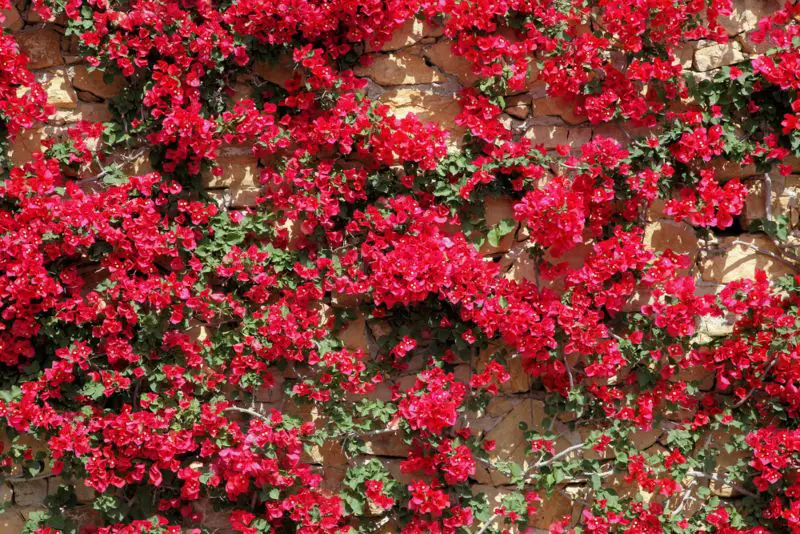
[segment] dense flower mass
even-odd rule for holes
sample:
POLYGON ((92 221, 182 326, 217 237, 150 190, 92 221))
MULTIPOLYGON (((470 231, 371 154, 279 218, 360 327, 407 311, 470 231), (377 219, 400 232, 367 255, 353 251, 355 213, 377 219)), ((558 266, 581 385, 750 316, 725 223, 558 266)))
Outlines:
MULTIPOLYGON (((0 127, 4 154, 32 132, 44 138, 27 160, 0 158, 0 428, 0 477, 17 487, 47 479, 47 503, 26 516, 26 533, 114 534, 236 532, 367 533, 625 532, 800 533, 800 284, 788 220, 773 211, 797 200, 769 196, 800 168, 800 4, 777 5, 747 31, 730 35, 731 0, 628 1, 496 0, 206 0, 32 0, 25 19, 56 25, 73 41, 75 60, 120 81, 109 121, 65 123, 48 102, 54 90, 36 77, 9 23, 0 36, 0 127), (458 95, 441 96, 457 83, 448 78, 417 111, 434 107, 450 118, 450 128, 392 108, 359 72, 435 35, 458 62, 458 95), (774 263, 759 262, 753 276, 710 287, 695 271, 735 247, 749 247, 774 263), (528 124, 523 100, 546 93, 567 122, 591 133, 583 138, 544 139, 552 122, 528 124), (743 58, 738 63, 690 73, 683 53, 697 44, 743 58), (760 172, 767 199, 763 218, 745 214, 750 186, 728 172, 731 166, 760 172), (231 179, 235 166, 249 201, 221 202, 205 188, 231 179), (751 229, 773 239, 770 250, 731 237, 747 219, 751 229), (665 247, 654 242, 653 218, 672 224, 665 247), (705 245, 700 259, 683 241, 705 245)), ((23 6, 0 0, 5 17, 23 6)))

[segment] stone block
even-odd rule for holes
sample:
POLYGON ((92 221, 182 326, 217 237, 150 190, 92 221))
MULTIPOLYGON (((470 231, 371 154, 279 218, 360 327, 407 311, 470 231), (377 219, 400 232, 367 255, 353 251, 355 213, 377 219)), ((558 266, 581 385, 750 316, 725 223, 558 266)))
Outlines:
POLYGON ((752 279, 757 269, 764 270, 769 278, 773 280, 787 274, 794 274, 794 269, 788 264, 755 249, 757 248, 775 255, 780 255, 780 251, 767 236, 758 234, 744 234, 737 237, 730 237, 722 239, 720 245, 720 250, 712 252, 702 263, 702 280, 722 284, 744 278, 752 279))
POLYGON ((374 54, 367 57, 372 61, 367 65, 357 66, 354 70, 355 74, 362 77, 368 77, 376 83, 383 86, 403 85, 426 84, 437 82, 443 82, 447 79, 438 71, 427 64, 423 58, 409 49, 387 54, 374 54))
POLYGON ((125 78, 119 76, 114 76, 110 82, 106 84, 104 73, 99 70, 88 70, 86 66, 81 65, 75 67, 72 82, 76 89, 90 93, 93 95, 106 99, 116 96, 126 84, 125 78))
POLYGON ((49 28, 39 28, 20 32, 14 36, 21 50, 29 59, 28 69, 41 69, 63 64, 64 62, 61 53, 61 35, 55 31, 49 28))

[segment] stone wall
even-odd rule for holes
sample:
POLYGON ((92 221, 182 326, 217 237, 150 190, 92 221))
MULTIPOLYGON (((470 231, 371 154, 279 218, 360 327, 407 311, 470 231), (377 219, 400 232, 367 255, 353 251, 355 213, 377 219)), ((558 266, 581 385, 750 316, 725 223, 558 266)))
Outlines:
MULTIPOLYGON (((404 27, 380 50, 367 51, 373 62, 355 71, 368 80, 367 94, 389 105, 399 117, 413 112, 422 119, 435 121, 450 130, 455 141, 464 133, 454 121, 459 109, 455 96, 460 89, 476 81, 466 61, 451 54, 449 44, 439 28, 415 20, 404 27)), ((102 74, 88 71, 78 58, 76 44, 59 24, 44 24, 22 2, 6 16, 5 27, 12 30, 57 112, 41 130, 27 131, 10 146, 9 157, 15 165, 26 161, 40 148, 43 136, 57 136, 78 120, 105 121, 112 117, 108 101, 124 87, 124 80, 104 81, 102 74)), ((703 291, 714 292, 724 283, 743 277, 752 277, 756 269, 764 269, 772 279, 793 271, 767 235, 746 233, 701 239, 690 226, 673 222, 663 214, 663 204, 651 209, 645 239, 655 250, 669 249, 692 256, 691 270, 703 291)), ((503 119, 515 132, 549 148, 564 144, 577 148, 596 135, 612 136, 626 142, 628 133, 609 125, 593 129, 560 100, 547 98, 543 83, 531 81, 525 93, 509 95, 503 119)), ((503 385, 501 394, 492 400, 481 417, 468 424, 498 443, 492 459, 513 459, 525 466, 525 444, 518 426, 521 421, 533 429, 544 420, 543 402, 530 392, 530 382, 517 360, 511 381, 503 385)), ((776 0, 737 0, 734 13, 723 22, 732 38, 728 44, 687 43, 681 50, 682 64, 701 80, 717 69, 746 59, 761 51, 743 38, 759 19, 778 8, 776 0)), ((741 177, 751 190, 738 228, 746 228, 753 219, 787 214, 794 228, 794 243, 800 243, 800 163, 795 165, 798 174, 785 177, 758 175, 753 168, 741 168, 721 161, 717 163, 722 177, 741 177)), ((258 194, 259 163, 246 148, 224 148, 219 159, 223 175, 205 177, 204 186, 228 210, 251 206, 258 194)), ((44 498, 58 487, 59 479, 45 475, 31 481, 12 480, 0 488, 0 500, 10 506, 0 517, 0 534, 20 533, 25 518, 40 507, 44 498)), ((483 252, 497 256, 507 276, 518 279, 534 276, 523 242, 515 241, 512 234, 483 252)), ((569 513, 580 513, 580 490, 565 489, 542 504, 536 527, 545 529, 553 519, 569 513)), ((310 459, 324 469, 327 487, 335 488, 344 475, 347 461, 336 442, 313 450, 310 459)), ((391 472, 404 481, 398 465, 407 452, 405 444, 392 433, 373 437, 368 443, 372 453, 384 460, 391 472)), ((479 468, 475 476, 475 489, 496 497, 502 494, 507 480, 497 473, 479 468)), ((339 333, 342 340, 351 348, 368 348, 365 320, 359 317, 339 333)), ((486 202, 486 216, 489 226, 511 215, 511 200, 498 197, 486 202)), ((256 76, 280 84, 288 78, 289 66, 258 64, 254 70, 256 76)), ((146 153, 122 156, 130 173, 146 173, 150 168, 146 153)), ((661 430, 638 434, 637 443, 643 451, 660 447, 661 430)), ((585 439, 577 432, 569 432, 561 421, 563 434, 561 450, 585 439)), ((704 325, 703 334, 711 336, 725 334, 729 325, 720 322, 704 325)), ((260 398, 262 409, 278 401, 274 389, 260 398)), ((580 264, 586 246, 573 251, 567 260, 574 266, 580 264)), ((712 493, 728 497, 734 489, 712 483, 712 493)), ((79 504, 91 497, 91 490, 76 487, 79 504)), ((237 90, 246 94, 248 81, 244 78, 237 90)), ((414 365, 402 381, 413 382, 414 365)), ((388 384, 377 395, 389 398, 388 384)), ((74 514, 92 514, 77 506, 74 514)))

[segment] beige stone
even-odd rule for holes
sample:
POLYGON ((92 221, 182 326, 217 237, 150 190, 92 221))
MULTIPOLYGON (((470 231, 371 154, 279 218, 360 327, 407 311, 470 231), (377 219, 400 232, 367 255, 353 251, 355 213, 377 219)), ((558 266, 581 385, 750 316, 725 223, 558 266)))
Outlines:
POLYGON ((721 180, 726 180, 734 178, 742 178, 752 176, 756 174, 756 168, 754 164, 752 164, 742 167, 738 163, 729 161, 722 158, 716 158, 709 163, 704 165, 704 167, 713 169, 717 178, 721 180))
POLYGON ((229 190, 230 196, 230 207, 237 209, 252 207, 258 203, 258 198, 262 196, 262 192, 260 189, 246 188, 233 188, 229 190))
POLYGON ((13 33, 19 30, 24 26, 24 22, 18 10, 15 6, 11 5, 9 9, 3 12, 5 19, 2 24, 3 28, 13 33))
POLYGON ((102 103, 90 103, 78 101, 75 109, 63 109, 57 110, 50 122, 57 125, 71 124, 82 120, 92 122, 107 122, 112 120, 113 116, 107 105, 102 103))
POLYGON ((151 164, 149 153, 143 153, 126 162, 122 167, 122 171, 132 176, 139 176, 153 172, 154 170, 151 164))
POLYGON ((648 224, 645 228, 644 243, 647 247, 658 252, 662 252, 670 250, 675 253, 688 255, 693 260, 697 253, 698 242, 696 234, 692 227, 684 223, 678 223, 671 221, 657 221, 648 224))
POLYGON ((452 52, 450 41, 441 41, 425 50, 424 55, 431 62, 445 72, 454 75, 462 86, 471 86, 481 78, 477 75, 473 73, 473 64, 461 56, 457 56, 452 52))
POLYGON ((347 464, 347 459, 344 453, 341 442, 335 441, 327 441, 320 445, 306 445, 303 461, 310 463, 328 466, 338 466, 347 464))
POLYGON ((37 152, 41 152, 44 148, 42 142, 46 136, 42 128, 32 128, 21 131, 10 143, 8 154, 12 165, 19 166, 31 161, 33 154, 37 152))
POLYGON ((386 456, 407 458, 410 448, 403 440, 401 431, 395 431, 397 432, 379 433, 363 437, 366 454, 381 456, 386 456))
POLYGON ((757 251, 753 247, 763 250, 776 255, 780 255, 780 251, 767 236, 756 234, 744 234, 737 237, 722 238, 719 251, 715 251, 702 263, 702 280, 723 284, 743 278, 753 278, 757 269, 764 270, 769 278, 773 280, 787 274, 793 274, 794 270, 787 264, 771 256, 757 251))
POLYGON ((19 512, 14 509, 8 509, 8 510, 0 514, 0 534, 20 534, 23 530, 25 521, 19 512))
MULTIPOLYGON (((771 173, 771 208, 773 217, 786 216, 791 226, 796 228, 800 223, 800 176, 792 175, 784 177, 776 173, 771 173)), ((754 220, 767 218, 765 191, 765 183, 763 178, 758 178, 747 181, 748 193, 742 215, 743 227, 748 228, 754 220)))
MULTIPOLYGON (((530 390, 531 384, 531 376, 522 368, 522 355, 517 354, 505 358, 505 367, 510 376, 509 380, 499 386, 499 391, 503 393, 518 393, 530 390)), ((503 360, 498 358, 499 354, 505 350, 501 347, 493 346, 490 346, 479 353, 476 364, 476 372, 481 373, 489 362, 495 360, 503 365, 503 360)))
POLYGON ((66 70, 62 68, 51 71, 47 71, 38 77, 47 95, 47 101, 58 109, 62 109, 72 110, 77 108, 78 102, 77 95, 70 82, 66 70))
POLYGON ((460 141, 466 131, 455 123, 455 118, 460 112, 460 107, 454 95, 446 95, 406 88, 398 88, 384 93, 380 96, 380 100, 391 108, 395 117, 402 118, 413 113, 421 120, 435 122, 451 133, 450 142, 456 144, 460 141))
POLYGON ((51 29, 35 29, 21 32, 15 35, 21 50, 29 59, 28 68, 33 69, 40 69, 63 64, 64 61, 61 55, 61 35, 51 29))
POLYGON ((372 61, 367 65, 357 66, 354 70, 356 75, 370 78, 376 83, 383 86, 423 84, 445 81, 445 77, 435 69, 427 65, 423 58, 411 50, 405 50, 386 54, 374 54, 367 57, 372 61))
POLYGON ((211 172, 204 173, 202 181, 203 187, 210 188, 233 188, 258 189, 258 178, 259 174, 258 165, 258 160, 246 150, 245 153, 228 155, 221 153, 217 161, 221 173, 215 174, 211 172))
POLYGON ((741 49, 741 45, 735 41, 731 41, 727 43, 716 43, 699 49, 695 52, 694 61, 694 66, 697 71, 704 72, 725 66, 732 65, 743 61, 747 58, 741 49))
POLYGON ((380 48, 384 51, 390 51, 414 45, 429 37, 437 37, 443 34, 443 28, 431 24, 416 18, 412 18, 407 21, 399 28, 394 31, 390 40, 380 48))
POLYGON ((72 81, 75 88, 84 91, 88 92, 96 96, 107 99, 116 96, 126 84, 125 78, 118 76, 114 76, 110 83, 106 83, 103 72, 99 70, 88 70, 86 66, 81 65, 75 67, 72 81))
POLYGON ((525 137, 532 140, 535 145, 542 145, 548 150, 560 145, 565 145, 575 149, 590 141, 592 134, 591 128, 571 128, 556 126, 535 125, 526 131, 525 137))
POLYGON ((587 121, 586 119, 575 114, 574 109, 574 105, 562 98, 556 98, 546 97, 532 100, 532 113, 534 117, 555 116, 560 118, 570 125, 576 125, 587 121))
POLYGON ((352 350, 360 350, 369 351, 369 342, 367 337, 366 324, 363 314, 359 314, 341 330, 334 335, 339 339, 346 348, 352 350))
POLYGON ((730 15, 718 17, 718 21, 726 30, 729 35, 737 35, 743 32, 748 32, 756 28, 759 20, 777 11, 782 7, 782 3, 778 0, 737 0, 732 3, 732 10, 730 15))
POLYGON ((515 118, 522 120, 526 119, 530 113, 530 107, 524 104, 519 103, 506 107, 504 111, 509 115, 515 118))
POLYGON ((47 479, 39 479, 16 483, 13 485, 14 493, 14 501, 17 506, 34 506, 41 505, 47 495, 47 479))
MULTIPOLYGON (((529 430, 540 429, 545 416, 543 402, 535 399, 525 398, 519 400, 502 420, 486 434, 485 438, 496 442, 496 448, 488 454, 491 461, 512 461, 522 466, 523 471, 527 470, 534 460, 534 456, 529 455, 530 446, 519 427, 520 423, 524 423, 529 430)), ((494 484, 508 483, 509 479, 494 469, 490 469, 485 475, 477 478, 481 482, 485 481, 494 484)))

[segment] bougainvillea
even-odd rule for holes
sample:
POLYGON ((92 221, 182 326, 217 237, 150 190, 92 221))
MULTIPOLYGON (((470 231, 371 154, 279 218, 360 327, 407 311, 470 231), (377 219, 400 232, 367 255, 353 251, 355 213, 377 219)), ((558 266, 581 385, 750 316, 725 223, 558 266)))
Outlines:
MULTIPOLYGON (((699 79, 683 71, 680 47, 689 41, 726 44, 730 38, 717 19, 733 9, 728 0, 658 2, 457 0, 127 1, 33 0, 40 19, 61 21, 87 65, 126 81, 108 123, 81 122, 45 140, 28 162, 4 164, 0 187, 0 422, 7 435, 0 457, 3 478, 16 483, 52 474, 62 482, 39 512, 29 514, 27 531, 40 533, 287 532, 511 533, 536 526, 555 532, 800 532, 800 277, 739 279, 709 295, 698 287, 687 255, 648 247, 644 225, 659 202, 665 215, 706 235, 731 229, 745 206, 746 186, 719 173, 719 160, 789 175, 800 156, 800 5, 788 2, 739 39, 770 50, 699 79), (456 123, 464 138, 411 114, 397 118, 390 107, 374 100, 354 69, 415 17, 439 28, 476 82, 459 93, 456 123), (597 133, 581 145, 547 147, 517 132, 503 114, 507 99, 536 83, 593 126, 622 129, 628 141, 597 133), (249 209, 227 210, 202 189, 203 181, 224 175, 219 154, 231 145, 259 160, 258 199, 249 209), (513 453, 503 456, 480 423, 520 374, 532 385, 514 398, 542 406, 535 421, 521 422, 513 453), (511 273, 487 251, 510 234, 528 269, 511 273), (488 227, 480 207, 496 196, 512 199, 509 217, 488 227), (250 70, 291 66, 281 83, 260 82, 239 91, 250 70), (92 491, 92 517, 72 517, 77 488, 92 491), (146 152, 153 172, 133 173, 118 160, 146 152), (402 444, 402 461, 381 462, 381 440, 402 444), (582 512, 540 518, 567 495, 582 512), (703 336, 701 326, 717 320, 731 325, 722 336, 703 336), (502 486, 497 500, 472 483, 479 477, 502 486), (665 429, 658 446, 639 448, 653 428, 665 429), (354 347, 343 333, 353 328, 365 341, 354 347), (210 516, 222 517, 225 526, 209 526, 210 516)), ((0 128, 6 143, 54 113, 11 32, 0 35, 0 128)))

